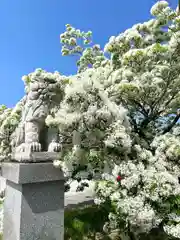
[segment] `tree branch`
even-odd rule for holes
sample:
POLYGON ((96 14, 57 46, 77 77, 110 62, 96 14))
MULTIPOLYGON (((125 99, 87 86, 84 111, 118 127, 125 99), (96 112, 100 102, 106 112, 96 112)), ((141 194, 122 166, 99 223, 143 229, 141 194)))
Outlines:
POLYGON ((131 101, 136 104, 141 110, 141 113, 147 117, 148 115, 148 113, 145 109, 143 105, 140 105, 142 104, 134 99, 131 101))
POLYGON ((180 117, 180 112, 178 109, 176 117, 174 119, 170 125, 165 128, 162 134, 165 134, 170 131, 173 127, 178 121, 180 117))

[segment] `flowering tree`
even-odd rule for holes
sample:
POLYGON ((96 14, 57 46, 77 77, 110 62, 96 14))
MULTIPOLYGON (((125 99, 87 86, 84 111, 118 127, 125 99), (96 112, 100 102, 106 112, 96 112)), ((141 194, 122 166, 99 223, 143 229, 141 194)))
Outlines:
MULTIPOLYGON (((98 67, 86 70, 72 79, 66 90, 66 96, 56 117, 59 126, 66 131, 71 128, 79 133, 79 142, 73 149, 64 155, 66 160, 63 164, 64 170, 73 168, 81 158, 85 164, 87 176, 95 176, 96 171, 100 172, 101 180, 97 182, 96 191, 96 204, 110 203, 109 223, 105 226, 105 232, 109 229, 119 229, 131 239, 135 239, 142 234, 147 234, 155 228, 161 228, 168 236, 180 238, 180 180, 179 176, 180 172, 179 162, 180 156, 180 130, 178 121, 180 116, 179 108, 180 104, 180 18, 178 12, 171 9, 166 1, 159 1, 150 9, 154 18, 142 24, 138 24, 116 37, 112 36, 103 51, 110 53, 110 59, 104 59, 98 67)), ((81 57, 79 62, 84 61, 81 57)))
MULTIPOLYGON (((91 43, 91 32, 85 33, 78 30, 69 25, 66 26, 66 32, 61 35, 61 41, 63 45, 62 51, 63 55, 79 54, 78 72, 75 76, 63 77, 63 99, 59 102, 59 106, 53 109, 46 119, 47 126, 58 128, 60 133, 62 148, 60 159, 55 161, 54 166, 62 168, 69 180, 74 179, 80 183, 77 190, 83 190, 89 180, 96 179, 96 204, 103 204, 109 208, 109 220, 104 227, 106 233, 116 230, 116 237, 133 240, 145 235, 146 239, 155 228, 164 233, 163 237, 168 237, 180 239, 180 180, 179 176, 180 170, 180 128, 179 124, 180 112, 180 17, 178 13, 169 7, 167 1, 159 1, 150 9, 154 18, 144 23, 136 25, 117 36, 111 37, 103 52, 97 45, 86 48, 84 45, 91 43), (110 57, 104 57, 107 52, 110 57)), ((23 106, 23 99, 13 110, 7 109, 3 106, 0 110, 0 132, 2 136, 0 152, 4 154, 8 153, 9 149, 3 135, 14 131, 19 120, 23 106)), ((51 78, 50 74, 40 70, 41 78, 51 78)), ((25 81, 26 89, 31 81, 31 74, 25 81)))

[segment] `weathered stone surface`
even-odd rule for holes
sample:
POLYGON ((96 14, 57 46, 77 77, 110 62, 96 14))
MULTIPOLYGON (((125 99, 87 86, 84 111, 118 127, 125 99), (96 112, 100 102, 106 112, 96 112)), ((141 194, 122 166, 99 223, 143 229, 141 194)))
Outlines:
POLYGON ((4 190, 6 186, 6 179, 2 177, 0 177, 0 194, 3 190, 4 192, 4 190))
POLYGON ((64 180, 63 174, 60 170, 53 167, 52 163, 35 163, 37 164, 29 163, 4 163, 2 166, 2 173, 3 177, 17 184, 23 184, 40 182, 55 181, 64 180))
POLYGON ((3 213, 3 206, 1 203, 0 208, 0 233, 2 233, 3 229, 3 218, 4 214, 3 213))
POLYGON ((29 99, 32 100, 37 100, 39 96, 39 93, 34 91, 32 91, 29 95, 29 99))
POLYGON ((3 177, 7 177, 6 195, 4 205, 4 220, 3 235, 5 240, 64 240, 64 179, 61 171, 50 167, 50 163, 32 163, 28 164, 22 163, 4 163, 2 166, 2 171, 3 177))
POLYGON ((29 152, 52 151, 56 152, 61 150, 59 144, 57 137, 57 129, 54 138, 51 138, 53 142, 47 142, 48 138, 48 132, 46 127, 45 120, 50 113, 51 109, 57 104, 55 99, 58 99, 58 105, 61 98, 62 92, 59 85, 57 85, 58 81, 58 78, 52 79, 47 77, 43 77, 43 73, 37 72, 33 77, 32 77, 24 104, 22 111, 21 118, 19 125, 13 134, 13 138, 11 144, 13 152, 29 152))
POLYGON ((52 162, 54 160, 59 159, 60 155, 60 153, 52 152, 23 152, 21 153, 13 153, 11 159, 13 160, 11 161, 22 162, 26 162, 24 163, 30 162, 28 163, 33 162, 52 162))
POLYGON ((92 190, 90 189, 85 190, 87 191, 81 192, 76 193, 78 192, 71 193, 73 192, 67 192, 65 195, 65 209, 71 209, 76 208, 81 206, 86 205, 94 204, 94 194, 92 190))

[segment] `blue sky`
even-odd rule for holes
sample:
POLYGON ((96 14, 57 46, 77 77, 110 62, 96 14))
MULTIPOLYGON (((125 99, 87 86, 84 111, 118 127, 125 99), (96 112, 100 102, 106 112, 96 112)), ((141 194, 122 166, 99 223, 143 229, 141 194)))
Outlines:
MULTIPOLYGON (((93 33, 93 42, 99 44, 103 47, 108 40, 110 36, 118 34, 136 23, 145 21, 150 18, 149 10, 156 0, 93 0, 89 1, 83 0, 0 0, 0 87, 0 104, 5 104, 10 107, 15 105, 24 94, 24 86, 21 77, 31 72, 36 68, 42 68, 48 71, 58 71, 66 75, 72 74, 76 72, 76 68, 75 59, 71 57, 62 57, 59 36, 65 29, 65 24, 69 23, 75 27, 85 31, 91 30, 93 33)), ((175 7, 179 0, 169 0, 171 6, 175 7)))

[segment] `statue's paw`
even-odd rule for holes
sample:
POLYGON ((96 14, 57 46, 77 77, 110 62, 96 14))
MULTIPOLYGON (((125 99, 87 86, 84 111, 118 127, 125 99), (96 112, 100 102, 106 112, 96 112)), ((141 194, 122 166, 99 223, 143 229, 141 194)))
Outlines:
POLYGON ((15 148, 15 152, 17 153, 20 153, 25 152, 25 145, 27 144, 23 143, 21 144, 15 148))
POLYGON ((61 150, 61 144, 55 142, 51 142, 49 145, 48 150, 48 152, 60 152, 61 150))
POLYGON ((30 146, 29 147, 31 152, 40 152, 41 150, 41 144, 37 142, 33 142, 29 144, 30 146))
POLYGON ((29 152, 40 152, 41 150, 41 144, 37 142, 33 142, 31 143, 23 143, 17 147, 16 146, 15 151, 16 153, 29 152))

